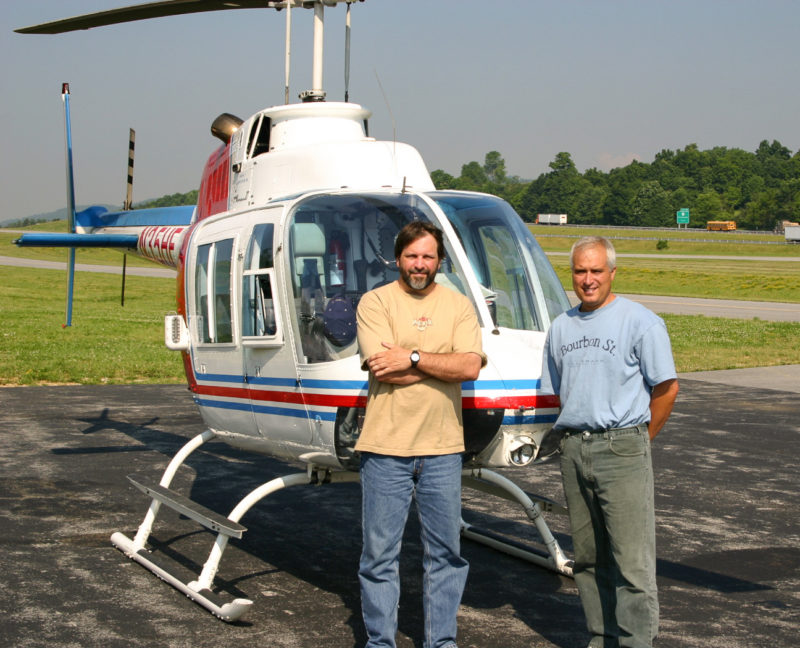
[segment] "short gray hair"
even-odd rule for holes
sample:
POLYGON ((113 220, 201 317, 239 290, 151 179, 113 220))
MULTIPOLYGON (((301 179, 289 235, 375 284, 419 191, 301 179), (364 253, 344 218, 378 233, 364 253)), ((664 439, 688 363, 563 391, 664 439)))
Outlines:
POLYGON ((616 252, 614 247, 610 241, 604 237, 600 236, 586 236, 577 240, 573 245, 570 252, 570 268, 574 270, 574 257, 577 252, 587 248, 601 246, 605 248, 607 255, 607 266, 611 272, 616 268, 616 252))

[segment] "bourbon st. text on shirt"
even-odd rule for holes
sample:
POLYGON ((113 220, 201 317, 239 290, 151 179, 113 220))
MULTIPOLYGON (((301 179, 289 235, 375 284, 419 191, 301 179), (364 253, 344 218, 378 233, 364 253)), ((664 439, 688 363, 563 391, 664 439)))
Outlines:
POLYGON ((559 348, 562 358, 571 352, 592 347, 595 347, 607 352, 613 356, 616 349, 616 341, 612 339, 606 339, 604 343, 599 337, 591 338, 584 336, 583 337, 568 344, 562 344, 559 348))

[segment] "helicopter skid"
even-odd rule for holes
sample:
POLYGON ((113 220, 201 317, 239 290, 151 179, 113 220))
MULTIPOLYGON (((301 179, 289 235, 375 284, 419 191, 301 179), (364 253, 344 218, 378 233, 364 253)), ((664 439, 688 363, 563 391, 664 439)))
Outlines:
POLYGON ((111 536, 112 544, 133 560, 152 572, 157 576, 221 619, 227 622, 237 621, 252 606, 252 601, 248 599, 237 598, 225 603, 220 595, 206 588, 196 590, 192 588, 192 583, 186 583, 170 571, 165 560, 156 559, 153 554, 144 549, 134 550, 134 541, 118 531, 111 536))
MULTIPOLYGON (((359 473, 354 471, 337 471, 308 464, 305 471, 276 477, 258 486, 239 501, 227 517, 209 509, 170 489, 170 484, 178 469, 192 452, 208 441, 217 437, 217 433, 209 429, 187 442, 170 462, 158 483, 139 475, 129 475, 128 480, 151 499, 149 508, 133 540, 118 531, 111 536, 111 543, 126 555, 224 621, 233 622, 241 618, 252 605, 252 600, 242 598, 227 600, 212 589, 222 556, 230 538, 240 539, 247 529, 238 522, 253 506, 269 495, 292 486, 328 484, 359 481, 359 473), (205 527, 217 536, 199 575, 195 579, 180 576, 185 570, 178 564, 173 565, 168 557, 147 550, 147 542, 162 504, 205 527)), ((568 576, 572 576, 572 562, 564 554, 543 518, 542 511, 566 512, 564 508, 551 500, 528 494, 502 475, 486 469, 473 468, 462 471, 462 485, 507 499, 520 505, 535 526, 547 551, 531 548, 474 527, 462 521, 462 536, 568 576)))
POLYGON ((241 539, 246 528, 238 522, 254 505, 269 495, 290 486, 311 485, 357 481, 358 473, 334 471, 309 465, 306 471, 277 477, 257 487, 239 501, 227 517, 213 511, 168 488, 178 469, 192 452, 208 441, 217 437, 217 433, 209 429, 188 441, 169 463, 159 483, 139 475, 128 475, 129 481, 151 499, 149 508, 133 540, 118 531, 111 536, 112 544, 130 558, 140 564, 224 621, 235 622, 252 606, 252 600, 241 598, 225 601, 222 596, 211 589, 224 551, 230 538, 241 539), (199 576, 193 580, 180 577, 177 571, 185 571, 178 565, 172 565, 169 557, 149 551, 146 545, 156 518, 162 504, 216 533, 215 541, 199 576))
POLYGON ((165 486, 148 483, 138 475, 128 476, 130 481, 152 499, 150 508, 133 541, 118 531, 111 536, 111 542, 127 556, 140 564, 224 621, 231 622, 237 621, 253 604, 249 599, 237 598, 227 602, 211 588, 229 538, 241 538, 246 529, 238 523, 242 516, 254 505, 266 496, 289 486, 331 482, 345 480, 325 478, 326 471, 315 472, 309 468, 308 472, 291 474, 275 478, 253 490, 238 503, 227 518, 171 490, 165 486), (176 574, 167 557, 149 552, 145 544, 159 509, 162 504, 199 523, 217 534, 215 541, 199 576, 194 580, 187 582, 176 574))
POLYGON ((546 549, 542 550, 528 546, 474 526, 462 521, 462 536, 495 549, 569 577, 573 577, 573 561, 567 558, 548 526, 542 514, 542 510, 562 513, 566 513, 566 509, 552 500, 526 493, 515 484, 498 473, 485 469, 465 469, 462 474, 462 487, 468 487, 518 503, 535 526, 546 549))

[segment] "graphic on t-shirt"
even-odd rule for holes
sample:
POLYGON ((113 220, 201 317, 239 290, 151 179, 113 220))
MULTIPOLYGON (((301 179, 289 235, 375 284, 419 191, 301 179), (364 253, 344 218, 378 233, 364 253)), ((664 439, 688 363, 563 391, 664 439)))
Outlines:
POLYGON ((433 325, 433 321, 431 317, 419 317, 415 319, 411 324, 420 331, 424 331, 427 328, 433 325))

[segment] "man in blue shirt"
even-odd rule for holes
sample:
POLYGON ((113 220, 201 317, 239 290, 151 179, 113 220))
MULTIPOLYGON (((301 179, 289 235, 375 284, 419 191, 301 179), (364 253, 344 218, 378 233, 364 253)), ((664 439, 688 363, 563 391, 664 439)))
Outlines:
POLYGON ((541 392, 560 395, 561 411, 553 429, 561 434, 561 473, 569 511, 575 557, 574 572, 591 637, 589 648, 650 648, 658 630, 658 606, 655 573, 655 528, 650 441, 658 434, 671 412, 679 389, 669 339, 663 320, 644 307, 610 292, 616 269, 616 253, 611 243, 603 237, 585 237, 575 242, 570 255, 573 289, 581 303, 555 319, 548 333, 544 350, 541 392))

